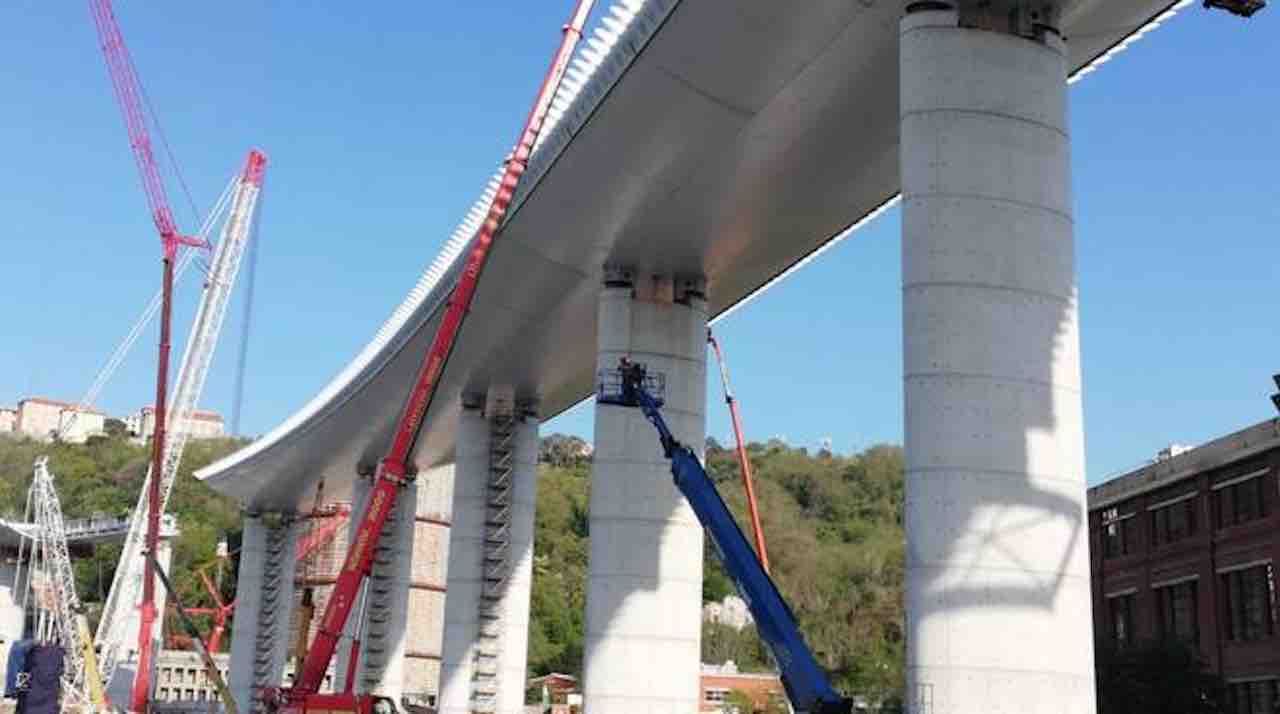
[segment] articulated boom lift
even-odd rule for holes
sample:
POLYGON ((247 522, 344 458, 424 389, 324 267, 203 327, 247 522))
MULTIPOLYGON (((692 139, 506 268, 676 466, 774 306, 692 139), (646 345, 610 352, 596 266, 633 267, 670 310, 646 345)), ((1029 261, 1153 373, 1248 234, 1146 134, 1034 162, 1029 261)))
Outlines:
POLYGON ((372 696, 355 694, 350 687, 342 694, 322 694, 318 693, 339 640, 367 576, 385 524, 395 506, 402 487, 412 479, 409 461, 436 389, 478 285, 479 278, 521 178, 524 173, 550 107, 595 0, 578 0, 569 22, 564 26, 561 43, 503 174, 485 220, 473 240, 465 264, 400 415, 388 453, 379 463, 367 506, 356 526, 356 532, 321 620, 316 638, 308 651, 294 686, 286 689, 266 688, 261 695, 269 710, 285 714, 352 712, 370 714, 379 702, 372 696))
POLYGON ((690 504, 712 541, 722 563, 748 606, 760 635, 768 647, 779 670, 787 694, 797 714, 851 714, 852 700, 841 696, 832 686, 803 639, 793 614, 751 547, 693 451, 674 438, 659 411, 662 401, 651 392, 659 382, 647 374, 643 365, 632 363, 623 358, 616 375, 605 374, 596 397, 599 403, 640 409, 657 430, 664 455, 670 459, 675 484, 690 504))

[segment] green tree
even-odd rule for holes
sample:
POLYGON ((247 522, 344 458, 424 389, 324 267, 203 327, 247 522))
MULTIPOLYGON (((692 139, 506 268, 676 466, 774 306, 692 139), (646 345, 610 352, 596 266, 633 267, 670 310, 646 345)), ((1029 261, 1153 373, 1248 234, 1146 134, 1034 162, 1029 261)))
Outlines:
POLYGON ((725 699, 726 710, 734 714, 755 714, 754 701, 745 691, 735 689, 729 691, 725 699))

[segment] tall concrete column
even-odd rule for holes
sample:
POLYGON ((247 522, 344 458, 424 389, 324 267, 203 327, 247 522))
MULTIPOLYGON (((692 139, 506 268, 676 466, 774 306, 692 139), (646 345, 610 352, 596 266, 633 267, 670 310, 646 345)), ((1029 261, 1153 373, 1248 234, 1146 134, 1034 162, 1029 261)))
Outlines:
POLYGON ((439 691, 448 552, 452 513, 455 466, 450 462, 427 470, 418 476, 418 489, 409 602, 409 632, 406 644, 403 688, 404 694, 411 702, 425 706, 429 697, 437 697, 439 691))
POLYGON ((228 685, 241 712, 262 712, 266 709, 256 698, 257 691, 266 686, 281 686, 289 646, 290 608, 293 601, 294 563, 297 529, 291 521, 281 514, 246 514, 245 518, 237 582, 236 615, 233 621, 228 685))
MULTIPOLYGON (((698 711, 699 695, 703 530, 686 501, 675 487, 654 430, 638 409, 597 404, 595 408, 595 441, 590 502, 590 537, 583 692, 586 711, 625 714, 698 711)), ((701 455, 705 438, 705 383, 706 307, 700 288, 663 281, 635 283, 625 271, 613 271, 600 295, 598 318, 598 370, 615 370, 623 356, 665 379, 665 417, 675 436, 701 455)))
POLYGON ((464 404, 457 431, 454 491, 450 534, 439 697, 437 707, 441 714, 469 714, 471 710, 471 686, 479 627, 478 604, 482 585, 483 529, 485 510, 485 486, 489 471, 489 428, 480 404, 464 404))
POLYGON ((368 579, 365 613, 365 628, 362 634, 357 691, 388 698, 399 705, 403 693, 405 657, 409 632, 409 596, 412 577, 416 510, 419 486, 416 479, 401 488, 397 501, 386 522, 374 554, 372 570, 368 579))
POLYGON ((527 413, 516 418, 513 434, 513 480, 509 572, 501 604, 499 680, 496 712, 500 714, 523 714, 527 667, 528 639, 538 467, 539 437, 538 419, 533 413, 527 413))
POLYGON ((954 11, 929 10, 908 14, 901 22, 901 136, 907 557, 906 580, 908 701, 912 714, 1089 713, 1095 712, 1081 396, 1066 91, 1066 51, 1048 16, 1002 14, 977 5, 954 11))
POLYGON ((538 448, 538 421, 528 409, 490 396, 488 408, 482 410, 480 397, 465 404, 459 424, 452 524, 450 528, 448 578, 442 658, 439 710, 442 714, 461 714, 478 711, 514 714, 523 711, 527 653, 538 448), (507 472, 510 487, 495 488, 507 472))

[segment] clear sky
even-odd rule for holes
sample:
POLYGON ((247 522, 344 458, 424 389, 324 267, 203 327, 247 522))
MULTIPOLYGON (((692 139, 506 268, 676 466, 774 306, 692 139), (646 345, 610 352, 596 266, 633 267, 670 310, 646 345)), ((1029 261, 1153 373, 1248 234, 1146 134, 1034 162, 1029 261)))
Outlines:
MULTIPOLYGON (((201 211, 212 202, 251 145, 271 155, 261 219, 261 249, 244 427, 262 434, 303 404, 357 353, 429 263, 515 137, 570 5, 567 1, 489 0, 467 3, 326 3, 147 3, 120 0, 116 11, 142 76, 201 211)), ((1089 480, 1136 464, 1171 442, 1196 443, 1270 416, 1269 375, 1279 370, 1280 166, 1280 6, 1247 21, 1194 6, 1071 90, 1089 480)), ((0 5, 0 157, 1 304, 0 405, 31 394, 77 400, 159 283, 159 253, 86 4, 20 0, 0 5)), ((814 446, 828 436, 840 452, 902 438, 899 215, 892 211, 720 325, 749 436, 814 446)), ((123 414, 151 401, 155 330, 145 336, 98 402, 108 413, 123 414)), ((229 414, 241 306, 235 303, 202 405, 229 414)), ((180 285, 175 363, 194 309, 198 282, 180 285)), ((708 433, 726 441, 731 433, 717 383, 710 383, 708 433)), ((590 410, 579 408, 544 427, 590 436, 590 410)), ((172 191, 184 228, 196 223, 177 190, 172 191)))

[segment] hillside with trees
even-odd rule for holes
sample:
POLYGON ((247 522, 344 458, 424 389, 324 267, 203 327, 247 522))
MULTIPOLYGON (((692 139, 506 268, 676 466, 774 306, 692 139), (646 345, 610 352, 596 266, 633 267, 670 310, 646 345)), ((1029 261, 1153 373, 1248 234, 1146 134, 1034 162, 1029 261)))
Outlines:
MULTIPOLYGON (((807 639, 840 688, 876 699, 896 697, 902 690, 903 635, 902 591, 904 550, 901 517, 903 495, 901 450, 881 445, 851 456, 795 449, 775 440, 749 445, 775 579, 794 610, 807 639)), ((552 435, 543 440, 536 525, 529 661, 531 673, 581 673, 589 535, 590 445, 575 437, 552 435)), ((67 518, 127 514, 143 485, 149 450, 117 433, 80 445, 48 444, 0 437, 0 516, 20 519, 35 457, 48 454, 67 518)), ((236 540, 241 524, 238 506, 192 478, 191 472, 240 447, 244 441, 226 440, 190 442, 170 506, 182 531, 175 547, 173 572, 186 601, 193 606, 209 604, 194 568, 212 561, 220 536, 236 540)), ((703 660, 719 663, 732 658, 744 671, 771 669, 768 658, 752 627, 743 630, 707 623, 703 631, 703 660)), ((120 547, 108 545, 76 563, 79 590, 94 619, 107 592, 120 547)), ((707 469, 743 526, 745 503, 734 453, 708 440, 707 469)), ((732 592, 732 585, 707 548, 703 601, 717 601, 732 592)), ((234 598, 234 577, 224 581, 225 598, 234 598)))
MULTIPOLYGON (((42 443, 27 439, 0 438, 0 518, 21 520, 36 457, 47 455, 66 519, 103 515, 122 516, 132 511, 143 484, 150 454, 150 446, 131 443, 121 430, 109 430, 109 435, 90 438, 86 444, 42 443)), ((194 569, 214 560, 217 540, 241 529, 239 510, 233 501, 217 494, 192 476, 192 472, 238 449, 245 441, 233 439, 193 440, 188 443, 170 502, 169 511, 177 517, 180 533, 174 545, 172 565, 175 581, 189 606, 211 605, 194 569)), ((78 589, 94 627, 109 588, 120 553, 119 544, 98 546, 91 556, 75 559, 78 589)), ((227 598, 235 597, 233 578, 224 583, 227 598)))
MULTIPOLYGON (((876 446, 852 457, 795 449, 777 440, 749 445, 774 578, 793 609, 809 643, 839 688, 876 700, 899 698, 903 687, 904 623, 902 605, 904 542, 901 514, 903 500, 902 453, 896 446, 876 446)), ((555 671, 580 675, 583 643, 585 590, 589 529, 588 508, 590 465, 586 457, 565 458, 574 451, 562 438, 543 448, 544 468, 539 485, 530 642, 530 668, 535 675, 555 671)), ((740 632, 728 626, 703 623, 703 661, 719 663, 731 658, 744 670, 770 670, 767 656, 751 626, 740 632)), ((745 530, 745 500, 734 453, 709 440, 706 456, 708 471, 745 530)), ((721 600, 734 589, 709 550, 705 555, 704 602, 721 600)))

